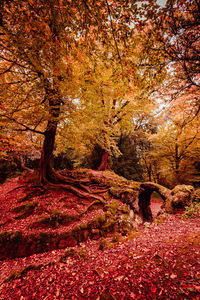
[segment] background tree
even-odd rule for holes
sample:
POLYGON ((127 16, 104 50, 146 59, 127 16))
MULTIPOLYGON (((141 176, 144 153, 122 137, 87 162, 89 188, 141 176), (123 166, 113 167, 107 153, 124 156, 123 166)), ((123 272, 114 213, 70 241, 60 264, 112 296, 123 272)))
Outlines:
POLYGON ((91 157, 91 153, 98 148, 101 153, 101 159, 99 169, 102 170, 110 167, 111 159, 120 155, 118 144, 122 132, 132 132, 135 126, 134 120, 146 111, 146 113, 151 112, 154 108, 155 103, 153 95, 164 78, 166 73, 164 69, 155 77, 157 71, 157 67, 150 69, 141 63, 144 60, 149 61, 156 59, 148 56, 143 50, 144 35, 137 28, 131 30, 130 36, 126 39, 127 47, 122 39, 118 44, 118 48, 124 60, 116 61, 110 51, 107 47, 101 46, 93 56, 88 55, 87 51, 82 47, 78 50, 81 54, 76 62, 74 62, 72 68, 77 77, 76 81, 78 88, 76 103, 76 109, 70 116, 66 116, 61 124, 57 138, 57 151, 71 146, 72 144, 77 155, 78 165, 82 165, 82 158, 84 162, 86 157, 91 157), (122 61, 123 63, 123 74, 122 71, 122 61))
POLYGON ((149 153, 149 159, 157 162, 160 184, 166 177, 165 183, 172 185, 183 183, 189 183, 192 179, 193 174, 195 171, 195 162, 199 160, 200 148, 200 125, 198 116, 195 95, 190 95, 190 98, 187 94, 178 98, 171 103, 167 111, 164 112, 159 122, 160 124, 156 133, 148 137, 152 145, 152 149, 149 153))
POLYGON ((140 160, 137 141, 134 132, 127 134, 121 134, 120 138, 118 142, 118 146, 121 153, 120 157, 114 158, 113 159, 113 170, 118 174, 130 180, 139 181, 143 181, 145 177, 144 176, 144 170, 140 160))
MULTIPOLYGON (((191 88, 198 90, 200 86, 199 83, 199 74, 200 68, 199 61, 200 55, 199 48, 200 39, 199 35, 200 13, 200 6, 198 1, 194 0, 190 1, 184 0, 168 0, 163 8, 158 8, 158 6, 154 4, 151 10, 147 10, 146 20, 149 26, 145 33, 149 36, 149 40, 147 39, 146 47, 151 55, 157 55, 158 57, 162 56, 162 66, 167 66, 169 72, 173 75, 170 80, 165 86, 170 86, 172 95, 180 94, 191 88), (156 38, 157 43, 154 42, 156 38)), ((197 104, 199 105, 199 100, 197 104)))

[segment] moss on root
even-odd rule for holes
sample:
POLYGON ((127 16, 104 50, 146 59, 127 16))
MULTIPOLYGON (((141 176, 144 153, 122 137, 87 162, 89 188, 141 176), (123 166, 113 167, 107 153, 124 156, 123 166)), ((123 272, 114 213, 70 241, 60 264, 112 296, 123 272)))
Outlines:
MULTIPOLYGON (((23 235, 20 231, 12 232, 0 232, 0 246, 1 248, 0 259, 29 256, 35 253, 40 253, 55 249, 61 249, 67 247, 73 247, 87 240, 88 238, 97 239, 104 237, 111 233, 114 234, 114 240, 117 240, 117 233, 124 235, 128 235, 130 231, 134 230, 133 226, 129 217, 130 211, 129 207, 125 204, 123 204, 118 199, 105 204, 101 213, 86 223, 80 222, 83 216, 66 214, 58 210, 53 210, 42 215, 30 226, 33 228, 38 228, 41 230, 33 234, 23 235), (65 232, 49 232, 51 231, 46 232, 45 228, 51 228, 55 229, 62 225, 68 225, 72 223, 76 226, 67 228, 65 232)), ((29 209, 33 209, 38 205, 36 201, 31 203, 22 205, 14 209, 14 212, 23 213, 29 209)), ((100 203, 96 200, 92 205, 92 206, 100 203)))
POLYGON ((29 216, 33 213, 35 208, 38 206, 38 202, 29 202, 29 203, 18 206, 13 209, 12 212, 17 213, 18 213, 18 216, 15 217, 15 219, 21 219, 25 218, 29 216))
POLYGON ((69 257, 74 258, 83 259, 87 259, 88 255, 87 250, 84 248, 82 247, 77 250, 76 250, 73 248, 67 249, 65 252, 60 258, 59 262, 63 263, 67 263, 66 262, 69 257))
POLYGON ((31 270, 37 270, 41 268, 42 267, 41 263, 40 265, 30 265, 27 267, 18 271, 15 271, 15 270, 11 272, 11 275, 2 282, 4 283, 9 282, 18 278, 20 278, 24 276, 31 270))
POLYGON ((158 216, 154 219, 153 223, 156 224, 164 223, 166 220, 168 216, 165 212, 164 214, 162 214, 158 216))
POLYGON ((45 228, 43 227, 49 228, 47 227, 55 228, 59 227, 61 225, 68 225, 74 221, 80 220, 80 216, 78 215, 74 215, 62 213, 57 210, 53 210, 49 215, 50 216, 40 216, 37 221, 36 221, 30 225, 30 228, 45 228))

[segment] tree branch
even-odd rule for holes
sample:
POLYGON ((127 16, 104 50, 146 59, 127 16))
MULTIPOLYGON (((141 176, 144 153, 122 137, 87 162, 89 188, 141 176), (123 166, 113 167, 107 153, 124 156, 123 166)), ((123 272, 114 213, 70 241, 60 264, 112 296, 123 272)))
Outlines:
POLYGON ((16 131, 29 131, 39 134, 45 135, 45 132, 40 131, 33 129, 26 125, 20 122, 13 118, 6 115, 1 115, 1 117, 4 117, 10 120, 23 127, 25 128, 23 129, 16 129, 16 131))
POLYGON ((94 18, 98 25, 98 23, 99 23, 95 16, 92 14, 92 12, 87 3, 85 0, 82 0, 86 8, 89 12, 93 18, 94 18))
POLYGON ((115 35, 113 25, 111 14, 110 7, 107 0, 106 1, 106 3, 107 7, 110 20, 111 28, 114 41, 118 56, 121 66, 122 70, 123 73, 124 71, 122 61, 118 46, 115 35))

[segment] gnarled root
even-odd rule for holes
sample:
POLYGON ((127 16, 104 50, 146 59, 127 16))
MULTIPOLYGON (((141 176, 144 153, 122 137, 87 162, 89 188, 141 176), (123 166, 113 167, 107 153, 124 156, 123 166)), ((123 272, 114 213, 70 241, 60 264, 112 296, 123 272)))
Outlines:
MULTIPOLYGON (((60 189, 65 190, 75 195, 80 198, 92 199, 100 201, 101 201, 103 204, 104 200, 103 194, 108 191, 108 188, 104 186, 99 186, 98 184, 98 189, 95 183, 93 184, 91 183, 91 179, 87 178, 88 177, 82 178, 75 178, 68 176, 63 175, 57 172, 56 172, 53 168, 49 170, 48 174, 44 176, 45 175, 40 173, 39 175, 38 171, 33 172, 35 174, 31 173, 24 179, 27 180, 29 184, 35 182, 38 184, 37 189, 39 189, 44 188, 45 190, 50 189, 60 189)), ((30 192, 30 196, 27 195, 28 198, 32 197, 30 192)))

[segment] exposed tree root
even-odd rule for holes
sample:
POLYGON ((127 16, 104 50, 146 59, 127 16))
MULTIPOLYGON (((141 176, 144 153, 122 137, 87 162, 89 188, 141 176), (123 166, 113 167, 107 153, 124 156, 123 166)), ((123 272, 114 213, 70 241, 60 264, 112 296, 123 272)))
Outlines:
POLYGON ((21 185, 23 186, 19 186, 9 191, 8 193, 10 193, 14 191, 19 190, 19 189, 27 187, 27 185, 21 185))
POLYGON ((93 206, 98 205, 99 207, 99 205, 103 206, 107 203, 104 201, 97 200, 93 201, 91 204, 89 204, 82 214, 83 215, 87 213, 93 206))
POLYGON ((84 186, 83 184, 79 184, 80 187, 90 193, 92 192, 94 194, 100 194, 104 193, 108 191, 108 188, 103 188, 102 186, 102 189, 96 189, 95 186, 89 185, 91 186, 84 186))
POLYGON ((47 174, 41 174, 36 171, 27 175, 24 179, 28 182, 29 188, 33 188, 35 186, 29 184, 38 183, 35 185, 36 189, 40 189, 38 192, 34 191, 25 196, 21 201, 25 201, 36 195, 41 195, 45 191, 51 189, 60 189, 65 190, 71 193, 80 198, 92 199, 100 201, 104 204, 104 197, 102 194, 108 191, 108 189, 104 184, 101 188, 101 184, 99 184, 97 189, 97 183, 92 184, 91 179, 86 177, 82 178, 78 178, 70 177, 68 172, 66 176, 56 172, 52 167, 47 174), (40 190, 43 189, 43 191, 40 190))
POLYGON ((24 196, 24 197, 19 200, 19 203, 27 201, 32 198, 36 196, 41 196, 41 195, 46 193, 47 192, 44 188, 43 190, 36 190, 32 191, 24 196))
POLYGON ((99 196, 91 192, 89 192, 79 189, 81 188, 75 188, 77 187, 67 184, 58 184, 48 183, 48 187, 52 189, 60 189, 67 190, 67 191, 72 193, 80 198, 95 199, 104 202, 104 198, 101 196, 99 196))

